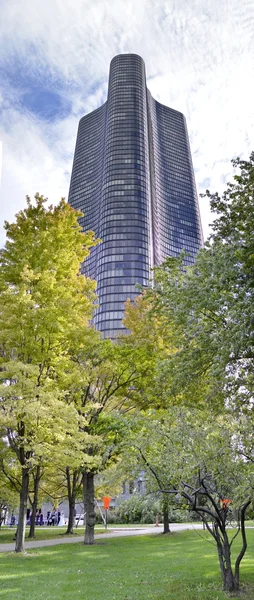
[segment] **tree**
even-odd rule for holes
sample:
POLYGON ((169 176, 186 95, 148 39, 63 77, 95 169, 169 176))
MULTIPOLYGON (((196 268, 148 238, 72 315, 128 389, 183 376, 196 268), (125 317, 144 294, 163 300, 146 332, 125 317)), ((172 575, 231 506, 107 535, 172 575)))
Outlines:
POLYGON ((91 444, 86 447, 86 451, 91 460, 83 463, 81 467, 83 475, 83 495, 86 517, 85 544, 93 544, 95 519, 94 500, 95 495, 94 480, 96 474, 106 468, 119 453, 119 445, 121 438, 121 424, 118 418, 119 413, 124 413, 131 410, 142 394, 143 385, 146 377, 150 377, 148 370, 148 363, 144 361, 139 351, 130 346, 128 340, 124 339, 115 344, 108 340, 101 340, 87 353, 80 353, 78 360, 80 368, 84 368, 84 379, 80 397, 78 396, 76 405, 79 413, 85 417, 86 421, 83 427, 83 432, 90 436, 91 444))
POLYGON ((124 324, 130 331, 129 335, 125 336, 124 343, 129 352, 136 364, 136 369, 140 371, 139 388, 137 387, 136 408, 163 407, 173 403, 176 400, 168 395, 169 384, 168 380, 164 385, 164 376, 162 370, 164 363, 171 359, 177 351, 179 342, 179 331, 177 331, 174 322, 168 320, 168 315, 164 315, 162 310, 156 308, 157 298, 157 293, 151 288, 143 291, 143 293, 135 298, 133 304, 128 300, 126 304, 124 324), (146 366, 146 375, 144 378, 144 366, 146 366))
MULTIPOLYGON (((142 381, 141 395, 143 402, 138 402, 129 419, 129 434, 126 438, 128 458, 127 459, 128 467, 137 472, 145 468, 149 493, 158 493, 158 485, 161 490, 171 485, 174 479, 174 473, 175 469, 172 462, 172 468, 168 469, 168 461, 164 451, 162 430, 166 431, 162 424, 165 419, 167 431, 169 424, 168 416, 170 411, 171 419, 175 419, 174 407, 184 399, 177 397, 169 391, 169 374, 165 385, 163 373, 164 363, 171 359, 177 351, 177 346, 180 342, 179 334, 173 322, 164 317, 162 311, 156 309, 155 300, 153 290, 145 290, 142 295, 138 296, 133 303, 127 302, 124 322, 130 331, 128 342, 131 347, 136 349, 149 366, 149 377, 142 381), (130 462, 130 445, 136 455, 137 464, 130 462)), ((169 533, 169 494, 162 494, 162 507, 164 526, 164 533, 169 533)))
POLYGON ((96 243, 92 232, 82 233, 78 221, 79 215, 62 199, 58 206, 45 208, 45 199, 37 194, 34 206, 27 197, 27 208, 18 214, 14 224, 5 223, 7 238, 6 246, 1 252, 0 297, 1 361, 0 420, 7 443, 16 456, 21 466, 21 480, 19 518, 16 546, 16 552, 23 552, 26 514, 30 475, 40 462, 42 456, 49 458, 52 447, 61 444, 79 431, 81 417, 77 413, 75 406, 62 386, 63 373, 70 374, 72 367, 72 353, 75 348, 85 346, 91 316, 95 297, 94 293, 95 285, 91 280, 80 274, 80 264, 89 255, 89 247, 96 243))
POLYGON ((229 536, 228 525, 229 525, 228 518, 231 511, 231 500, 223 496, 209 476, 205 476, 200 478, 198 487, 184 483, 182 495, 189 503, 190 507, 195 513, 201 517, 207 529, 216 542, 223 585, 223 589, 228 592, 239 592, 239 578, 240 564, 247 548, 247 542, 245 528, 245 514, 247 509, 251 503, 250 497, 237 508, 237 532, 231 540, 229 536), (242 542, 241 549, 235 560, 234 569, 232 566, 231 551, 232 543, 241 530, 242 542), (201 497, 204 502, 200 501, 201 497))
POLYGON ((178 508, 188 506, 203 522, 206 528, 216 543, 224 590, 238 592, 240 563, 247 548, 247 542, 245 530, 245 513, 253 498, 253 471, 241 456, 241 449, 238 444, 239 424, 237 420, 228 423, 226 415, 217 415, 207 411, 180 406, 147 415, 141 415, 139 419, 135 419, 128 441, 128 456, 136 452, 137 468, 145 470, 148 492, 161 493, 164 504, 166 496, 171 499, 171 503, 175 501, 178 508), (233 543, 238 534, 242 535, 242 543, 240 551, 236 556, 234 569, 232 563, 232 551, 233 543), (238 523, 232 533, 232 521, 238 523))
POLYGON ((128 423, 128 432, 123 442, 124 451, 122 459, 127 473, 131 476, 137 478, 141 472, 145 472, 146 490, 146 494, 154 496, 159 496, 162 508, 164 528, 164 533, 169 533, 169 516, 170 498, 169 494, 161 491, 175 488, 173 487, 178 484, 179 470, 181 466, 183 458, 176 443, 176 424, 179 418, 179 409, 173 407, 166 409, 149 409, 129 416, 128 423))
MULTIPOLYGON (((157 269, 155 274, 156 286, 149 293, 155 316, 159 314, 162 323, 171 323, 178 336, 178 351, 164 363, 164 376, 168 374, 172 382, 171 393, 184 393, 197 398, 197 389, 201 390, 201 395, 213 404, 217 403, 218 408, 230 399, 232 407, 240 411, 251 411, 253 392, 254 331, 253 326, 253 304, 254 282, 253 276, 254 252, 253 234, 254 220, 253 211, 254 189, 254 153, 247 162, 236 159, 233 163, 240 171, 221 196, 207 192, 212 209, 219 214, 212 226, 213 232, 205 247, 199 252, 194 266, 189 269, 184 268, 181 257, 177 259, 168 258, 162 266, 157 269)), ((167 328, 168 344, 172 341, 167 328)))
POLYGON ((180 489, 183 498, 188 501, 191 510, 201 517, 206 528, 216 543, 223 585, 223 590, 238 593, 239 589, 239 578, 240 564, 247 548, 247 542, 245 528, 245 513, 253 499, 253 473, 250 469, 248 463, 242 459, 240 448, 237 442, 239 427, 237 419, 228 423, 227 415, 215 418, 212 423, 204 422, 195 438, 195 451, 196 459, 200 454, 198 471, 195 482, 191 480, 189 475, 187 480, 183 477, 180 489), (240 552, 236 555, 234 567, 232 554, 233 542, 240 532, 242 541, 240 552), (236 531, 232 530, 232 521, 236 526, 236 531))

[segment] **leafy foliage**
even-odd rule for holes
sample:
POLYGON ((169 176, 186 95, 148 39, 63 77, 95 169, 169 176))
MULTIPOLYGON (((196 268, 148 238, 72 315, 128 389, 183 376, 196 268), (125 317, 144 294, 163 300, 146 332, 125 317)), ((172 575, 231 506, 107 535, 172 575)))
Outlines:
MULTIPOLYGON (((21 467, 21 475, 19 529, 24 525, 30 473, 37 464, 45 464, 52 456, 54 447, 62 448, 73 437, 78 440, 81 418, 67 392, 73 372, 73 354, 75 349, 84 347, 89 334, 89 324, 95 299, 95 283, 80 274, 80 264, 89 253, 89 247, 96 243, 92 233, 83 234, 77 220, 80 214, 75 212, 63 199, 55 208, 45 206, 46 200, 37 194, 34 206, 27 197, 27 208, 16 216, 16 222, 12 224, 6 223, 7 243, 0 256, 0 327, 1 331, 0 346, 1 353, 0 424, 3 434, 21 467)), ((24 528, 22 537, 16 545, 23 550, 24 528)))
POLYGON ((209 513, 216 529, 216 515, 221 514, 220 501, 226 497, 230 499, 230 510, 241 514, 240 525, 243 543, 234 574, 231 567, 229 545, 225 524, 218 518, 220 533, 216 536, 216 540, 225 589, 237 591, 239 584, 239 565, 246 548, 244 525, 245 512, 253 497, 253 379, 254 341, 253 315, 254 213, 254 153, 247 162, 236 158, 233 164, 239 171, 222 196, 206 192, 211 201, 212 210, 219 214, 213 224, 213 233, 203 249, 198 253, 194 267, 184 267, 184 256, 166 259, 165 263, 155 270, 155 285, 144 292, 137 303, 127 310, 127 323, 130 323, 135 341, 146 354, 149 350, 149 339, 158 352, 155 358, 153 384, 149 391, 150 406, 160 408, 161 412, 151 411, 137 418, 130 437, 133 448, 139 453, 152 485, 163 493, 176 494, 188 501, 191 508, 207 522, 204 515, 209 513), (198 496, 202 496, 203 510, 196 510, 198 496))

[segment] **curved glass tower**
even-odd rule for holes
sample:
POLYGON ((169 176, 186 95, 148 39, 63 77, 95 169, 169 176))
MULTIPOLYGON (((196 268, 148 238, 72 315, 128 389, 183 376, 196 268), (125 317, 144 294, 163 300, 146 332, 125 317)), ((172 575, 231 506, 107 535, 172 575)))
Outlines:
POLYGON ((99 304, 94 320, 95 326, 107 337, 113 338, 123 331, 122 320, 126 298, 133 300, 138 293, 137 284, 147 285, 152 267, 161 263, 167 255, 177 256, 182 249, 187 251, 186 263, 192 264, 197 251, 202 243, 202 234, 196 190, 185 118, 181 113, 167 107, 154 100, 146 86, 145 64, 142 58, 134 54, 117 55, 111 62, 109 78, 108 98, 104 105, 81 119, 78 131, 69 195, 69 204, 85 213, 80 222, 85 230, 93 230, 102 241, 92 252, 84 266, 85 273, 97 281, 99 304))

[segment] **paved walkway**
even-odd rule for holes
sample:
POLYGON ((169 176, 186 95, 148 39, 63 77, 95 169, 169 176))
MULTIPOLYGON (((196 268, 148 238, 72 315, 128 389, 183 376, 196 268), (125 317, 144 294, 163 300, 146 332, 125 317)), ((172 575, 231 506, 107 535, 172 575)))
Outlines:
MULTIPOLYGON (((163 532, 163 528, 160 524, 159 527, 144 527, 126 528, 108 529, 107 533, 95 534, 95 541, 98 539, 104 539, 118 537, 133 536, 151 534, 158 534, 163 532)), ((81 543, 84 539, 84 535, 80 536, 73 537, 61 537, 45 540, 25 541, 25 548, 26 550, 48 546, 52 546, 71 543, 81 543)), ((170 523, 170 531, 179 531, 189 529, 202 529, 202 524, 174 524, 170 523)), ((0 552, 13 552, 15 549, 15 542, 12 543, 0 544, 0 552)))

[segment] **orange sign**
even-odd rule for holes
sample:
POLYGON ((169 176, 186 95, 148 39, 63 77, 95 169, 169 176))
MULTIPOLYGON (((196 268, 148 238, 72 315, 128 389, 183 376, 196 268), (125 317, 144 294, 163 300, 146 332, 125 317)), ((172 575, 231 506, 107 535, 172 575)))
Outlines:
POLYGON ((231 502, 231 500, 226 498, 223 499, 222 500, 221 498, 220 503, 222 507, 222 509, 226 510, 228 507, 228 506, 231 502))
POLYGON ((111 501, 111 497, 103 497, 102 499, 103 501, 104 509, 107 510, 109 509, 110 501, 111 501))

